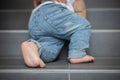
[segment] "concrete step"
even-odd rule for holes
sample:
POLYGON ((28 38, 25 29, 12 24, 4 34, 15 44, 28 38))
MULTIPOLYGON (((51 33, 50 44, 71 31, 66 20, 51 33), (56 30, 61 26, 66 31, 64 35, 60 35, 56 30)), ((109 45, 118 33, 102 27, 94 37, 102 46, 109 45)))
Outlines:
POLYGON ((99 80, 119 80, 120 78, 120 57, 116 58, 112 57, 97 57, 93 63, 75 64, 71 64, 65 59, 61 59, 51 63, 47 63, 47 67, 45 69, 37 68, 29 68, 24 65, 23 60, 24 59, 18 58, 0 58, 0 79, 3 80, 34 80, 32 79, 37 80, 69 80, 94 80, 92 79, 99 80))
MULTIPOLYGON (((9 0, 11 1, 7 0, 6 1, 4 0, 0 0, 0 9, 32 9, 33 7, 33 0, 9 0)), ((119 6, 120 0, 85 0, 87 5, 87 8, 120 8, 120 4, 119 6)))
MULTIPOLYGON (((92 34, 90 42, 90 46, 89 53, 90 54, 96 57, 120 57, 120 48, 119 50, 120 46, 119 40, 120 38, 120 30, 92 30, 92 34)), ((29 38, 28 31, 24 30, 26 31, 22 30, 10 30, 6 31, 8 30, 4 31, 2 31, 4 30, 0 31, 0 37, 1 35, 0 40, 0 53, 1 51, 0 57, 21 57, 20 45, 21 43, 29 38)), ((67 55, 68 46, 69 45, 65 44, 64 48, 61 53, 63 58, 63 56, 66 57, 67 55)))
MULTIPOLYGON (((120 9, 114 10, 116 9, 88 9, 88 19, 91 23, 93 27, 93 29, 120 29, 119 25, 120 26, 119 22, 120 20, 120 9)), ((27 29, 28 27, 28 23, 31 12, 31 10, 0 10, 0 23, 1 21, 0 25, 0 27, 1 25, 0 30, 14 30, 18 29, 16 30, 20 29, 18 30, 27 29)))
POLYGON ((3 69, 4 71, 7 70, 14 69, 16 70, 27 69, 25 70, 29 69, 27 70, 31 69, 35 69, 46 70, 50 69, 53 70, 51 69, 55 70, 60 69, 58 70, 62 69, 66 70, 68 69, 73 70, 77 70, 75 69, 80 70, 120 70, 120 57, 95 57, 95 61, 92 63, 75 64, 70 64, 66 58, 57 59, 56 61, 48 63, 46 63, 46 68, 44 69, 38 68, 40 67, 36 68, 29 68, 26 66, 25 65, 23 61, 23 58, 17 57, 10 57, 12 58, 8 57, 4 57, 0 58, 0 73, 3 69))

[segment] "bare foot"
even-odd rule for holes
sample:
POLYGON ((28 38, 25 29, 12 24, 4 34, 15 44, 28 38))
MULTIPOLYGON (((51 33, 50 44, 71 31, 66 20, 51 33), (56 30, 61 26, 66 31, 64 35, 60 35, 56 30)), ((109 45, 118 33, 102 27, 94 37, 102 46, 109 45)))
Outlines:
POLYGON ((36 45, 32 42, 23 42, 21 46, 23 56, 25 64, 30 67, 38 67, 38 66, 42 68, 44 68, 46 65, 45 64, 39 56, 38 51, 38 49, 36 45))
POLYGON ((70 63, 75 64, 81 63, 92 62, 94 61, 94 57, 87 55, 86 56, 82 58, 70 59, 70 63))

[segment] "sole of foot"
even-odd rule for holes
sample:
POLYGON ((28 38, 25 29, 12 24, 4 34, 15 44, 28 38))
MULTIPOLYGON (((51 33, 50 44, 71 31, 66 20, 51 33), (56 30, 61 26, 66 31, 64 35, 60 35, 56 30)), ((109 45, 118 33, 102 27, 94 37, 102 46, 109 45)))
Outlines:
POLYGON ((21 45, 22 54, 24 59, 25 64, 29 67, 38 67, 38 66, 42 68, 44 68, 46 65, 40 57, 39 58, 38 50, 37 46, 32 42, 23 42, 21 45))

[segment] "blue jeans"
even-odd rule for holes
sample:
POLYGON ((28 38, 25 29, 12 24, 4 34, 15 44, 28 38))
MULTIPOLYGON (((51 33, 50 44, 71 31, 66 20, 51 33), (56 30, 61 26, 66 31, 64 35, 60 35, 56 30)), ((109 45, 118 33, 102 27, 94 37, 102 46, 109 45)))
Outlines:
POLYGON ((75 13, 68 10, 67 8, 57 4, 51 3, 49 4, 47 4, 38 9, 36 12, 32 13, 30 18, 29 25, 29 31, 31 38, 29 41, 33 41, 39 48, 39 51, 41 59, 45 62, 50 62, 55 60, 59 54, 62 47, 63 47, 65 40, 70 40, 68 56, 68 59, 73 58, 80 58, 85 56, 86 54, 85 50, 88 48, 89 48, 89 40, 91 32, 91 26, 89 22, 84 18, 80 16, 75 13))

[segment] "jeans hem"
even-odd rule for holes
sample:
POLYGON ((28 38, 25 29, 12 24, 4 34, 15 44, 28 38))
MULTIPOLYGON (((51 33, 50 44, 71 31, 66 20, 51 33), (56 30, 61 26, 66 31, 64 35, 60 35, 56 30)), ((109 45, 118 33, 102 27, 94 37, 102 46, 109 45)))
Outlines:
POLYGON ((69 51, 69 54, 68 59, 75 58, 81 58, 85 56, 86 56, 86 51, 85 50, 79 51, 73 50, 75 51, 69 51))

